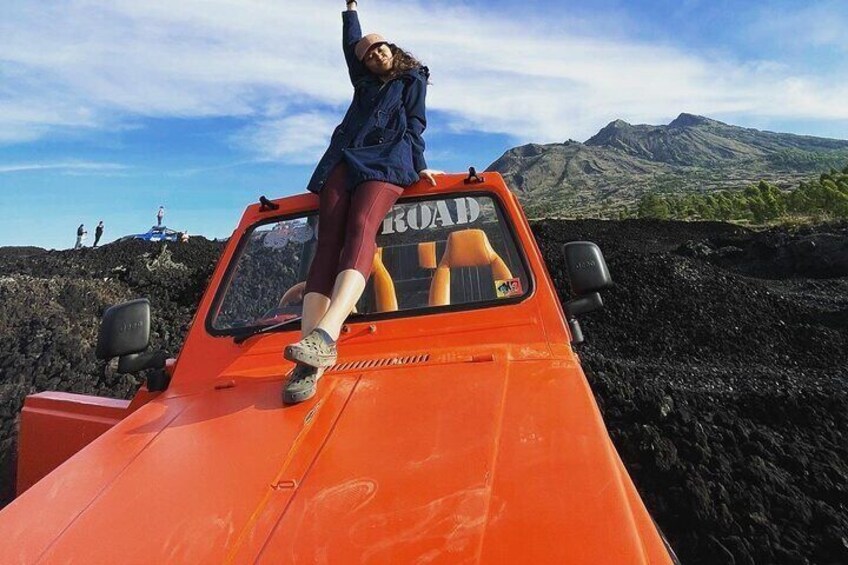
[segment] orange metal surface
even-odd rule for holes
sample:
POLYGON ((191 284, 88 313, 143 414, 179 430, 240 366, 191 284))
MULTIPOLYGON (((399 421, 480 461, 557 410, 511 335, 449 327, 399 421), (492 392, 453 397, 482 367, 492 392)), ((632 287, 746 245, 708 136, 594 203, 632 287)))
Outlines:
POLYGON ((129 406, 129 401, 58 392, 44 392, 26 397, 20 418, 20 433, 18 437, 18 449, 17 494, 19 495, 62 463, 125 417, 129 406))
POLYGON ((464 185, 464 175, 444 175, 435 189, 416 185, 405 196, 487 190, 503 201, 535 282, 533 294, 522 302, 469 311, 446 312, 351 324, 341 340, 339 364, 322 378, 317 395, 306 403, 284 407, 279 399, 284 375, 291 365, 280 357, 283 347, 300 337, 293 331, 263 334, 241 344, 208 334, 203 323, 241 234, 253 223, 277 214, 315 209, 318 199, 311 194, 278 200, 279 212, 260 212, 258 205, 248 208, 222 256, 173 371, 171 387, 134 411, 0 511, 0 563, 312 563, 670 563, 669 557, 611 443, 575 355, 556 295, 524 215, 498 175, 486 173, 483 185, 464 185))
MULTIPOLYGON (((80 450, 131 413, 157 396, 159 392, 150 392, 143 386, 136 394, 132 401, 60 392, 44 392, 27 396, 20 416, 18 442, 17 479, 17 492, 18 496, 80 450)), ((174 359, 168 359, 172 367, 174 359)))

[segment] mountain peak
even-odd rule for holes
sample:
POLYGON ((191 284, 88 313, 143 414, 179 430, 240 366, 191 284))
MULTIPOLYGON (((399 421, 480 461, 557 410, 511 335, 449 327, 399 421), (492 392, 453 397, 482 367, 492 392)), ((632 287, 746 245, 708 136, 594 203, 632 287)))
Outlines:
POLYGON ((631 128, 632 126, 631 124, 621 119, 616 119, 603 128, 601 131, 609 129, 622 129, 631 128))
POLYGON ((608 124, 590 139, 586 141, 586 145, 606 145, 612 143, 623 135, 626 135, 634 129, 634 126, 624 120, 616 119, 608 124))
POLYGON ((668 127, 691 127, 705 125, 714 125, 722 123, 705 117, 687 113, 681 113, 676 119, 669 123, 668 127))

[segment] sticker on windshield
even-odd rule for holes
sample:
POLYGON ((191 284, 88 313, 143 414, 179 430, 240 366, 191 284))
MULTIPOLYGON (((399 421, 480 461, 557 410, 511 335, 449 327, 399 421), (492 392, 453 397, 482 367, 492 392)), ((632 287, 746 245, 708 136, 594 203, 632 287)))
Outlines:
POLYGON ((265 236, 262 241, 263 246, 277 249, 281 249, 285 247, 289 241, 289 234, 285 233, 281 230, 275 229, 265 234, 265 236))
POLYGON ((302 244, 311 240, 313 236, 313 228, 308 224, 304 223, 299 225, 295 225, 291 227, 289 232, 291 241, 302 244))
POLYGON ((263 240, 263 244, 267 247, 279 249, 283 248, 290 242, 301 244, 305 243, 312 239, 314 233, 312 228, 309 224, 303 223, 281 222, 273 227, 270 231, 266 233, 263 240))
POLYGON ((475 224, 481 215, 481 204, 473 197, 462 197, 453 199, 429 201, 409 204, 404 203, 394 206, 384 219, 381 234, 386 235, 411 231, 418 231, 439 228, 446 228, 475 224))
POLYGON ((499 280, 495 280, 494 285, 495 283, 496 294, 498 298, 506 298, 516 296, 520 296, 522 293, 522 286, 519 278, 511 278, 513 279, 499 280))

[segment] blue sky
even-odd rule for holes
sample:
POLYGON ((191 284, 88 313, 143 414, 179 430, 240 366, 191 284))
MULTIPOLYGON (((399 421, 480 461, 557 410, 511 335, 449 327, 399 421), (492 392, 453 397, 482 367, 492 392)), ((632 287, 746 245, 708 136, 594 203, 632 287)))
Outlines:
MULTIPOLYGON (((263 194, 274 197, 300 193, 351 96, 339 47, 341 1, 111 0, 3 0, 0 26, 0 245, 72 246, 76 226, 83 221, 91 232, 100 218, 107 224, 104 241, 148 229, 160 204, 167 208, 166 225, 213 237, 229 236, 245 205, 263 194)), ((427 157, 432 167, 449 171, 486 166, 511 147, 530 142, 583 141, 617 117, 633 123, 666 123, 684 111, 748 127, 848 139, 848 3, 841 1, 663 1, 478 0, 448 1, 363 0, 359 10, 365 31, 380 31, 424 60, 433 72, 428 101, 427 157)))

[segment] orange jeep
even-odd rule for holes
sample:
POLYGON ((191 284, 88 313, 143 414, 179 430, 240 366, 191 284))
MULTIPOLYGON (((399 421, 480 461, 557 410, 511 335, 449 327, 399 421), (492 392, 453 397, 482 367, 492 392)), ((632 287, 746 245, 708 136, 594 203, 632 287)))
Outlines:
POLYGON ((249 206, 223 252, 179 355, 166 361, 164 353, 148 351, 150 312, 145 298, 110 308, 104 316, 96 352, 101 359, 117 359, 120 372, 147 370, 147 383, 131 401, 49 392, 28 396, 20 419, 18 497, 0 513, 1 563, 535 563, 672 563, 676 560, 645 508, 610 439, 572 346, 583 339, 575 316, 601 306, 599 292, 611 282, 598 247, 583 241, 564 247, 574 298, 562 307, 521 207, 498 174, 441 175, 435 188, 419 183, 408 189, 384 220, 369 284, 341 334, 338 363, 326 371, 312 400, 291 407, 281 404, 281 387, 291 364, 282 358, 283 347, 299 339, 300 294, 316 240, 317 196, 304 194, 249 206))

